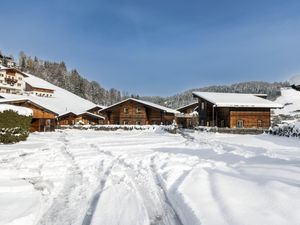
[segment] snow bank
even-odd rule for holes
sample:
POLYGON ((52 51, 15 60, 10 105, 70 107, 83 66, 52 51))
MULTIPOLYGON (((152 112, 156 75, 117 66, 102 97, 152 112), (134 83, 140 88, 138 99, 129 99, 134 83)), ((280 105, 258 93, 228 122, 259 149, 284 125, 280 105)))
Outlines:
POLYGON ((17 106, 5 104, 0 104, 0 112, 11 110, 15 112, 20 115, 27 116, 32 116, 33 112, 31 109, 24 107, 17 106))
POLYGON ((298 121, 287 121, 284 123, 278 124, 272 127, 268 130, 268 133, 273 135, 289 137, 296 137, 300 138, 300 122, 298 121))
POLYGON ((32 225, 36 224, 39 211, 41 203, 39 198, 41 197, 39 192, 35 190, 31 184, 23 180, 14 180, 0 179, 0 206, 1 210, 0 217, 0 224, 5 225, 21 225, 25 224, 28 225, 32 225))
POLYGON ((281 96, 280 96, 274 101, 276 102, 283 105, 284 107, 285 108, 273 110, 276 115, 282 114, 287 115, 299 114, 300 108, 300 92, 295 90, 291 88, 282 88, 281 91, 281 96))

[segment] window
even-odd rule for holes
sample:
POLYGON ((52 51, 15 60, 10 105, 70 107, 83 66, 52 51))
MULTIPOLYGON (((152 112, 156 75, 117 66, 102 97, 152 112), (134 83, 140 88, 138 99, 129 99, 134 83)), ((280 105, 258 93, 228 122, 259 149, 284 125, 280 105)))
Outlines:
POLYGON ((136 125, 141 125, 141 122, 140 121, 136 121, 136 125))
POLYGON ((261 128, 262 126, 262 120, 257 120, 257 127, 261 128))
POLYGON ((243 128, 244 126, 244 121, 242 120, 237 120, 237 128, 243 128))
POLYGON ((205 108, 205 103, 203 102, 201 102, 201 110, 204 110, 205 108))
POLYGON ((128 108, 124 108, 124 113, 127 114, 128 114, 129 111, 128 108))
POLYGON ((124 120, 123 124, 126 125, 128 125, 129 124, 127 120, 124 120))
POLYGON ((140 107, 137 107, 136 109, 136 113, 141 113, 142 111, 140 107))

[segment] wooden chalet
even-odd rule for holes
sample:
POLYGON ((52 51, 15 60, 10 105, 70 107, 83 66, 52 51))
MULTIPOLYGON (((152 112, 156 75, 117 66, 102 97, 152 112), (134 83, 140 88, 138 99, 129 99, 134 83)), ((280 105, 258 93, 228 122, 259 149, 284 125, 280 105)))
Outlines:
POLYGON ((137 99, 131 98, 126 99, 126 100, 119 102, 104 109, 100 110, 100 113, 103 113, 105 116, 105 123, 108 124, 131 125, 158 125, 163 124, 165 125, 172 124, 175 119, 175 115, 180 113, 178 111, 149 102, 137 99))
POLYGON ((271 109, 282 108, 283 106, 267 100, 262 97, 251 94, 227 93, 198 92, 197 92, 193 92, 193 96, 198 99, 198 104, 199 126, 211 126, 233 128, 266 128, 270 127, 270 123, 271 109))
POLYGON ((72 112, 68 112, 64 114, 62 114, 57 117, 58 125, 73 125, 77 124, 86 125, 97 125, 104 124, 104 122, 105 118, 103 116, 91 113, 92 112, 85 112, 78 114, 76 114, 72 112))
POLYGON ((75 113, 71 112, 67 112, 67 113, 59 115, 57 118, 57 121, 58 125, 75 125, 77 116, 75 113))
POLYGON ((54 130, 56 126, 56 117, 58 114, 30 100, 26 99, 18 99, 14 100, 10 99, 10 100, 5 99, 1 99, 0 104, 2 103, 20 106, 32 109, 33 113, 31 125, 31 132, 40 131, 54 131, 54 130))

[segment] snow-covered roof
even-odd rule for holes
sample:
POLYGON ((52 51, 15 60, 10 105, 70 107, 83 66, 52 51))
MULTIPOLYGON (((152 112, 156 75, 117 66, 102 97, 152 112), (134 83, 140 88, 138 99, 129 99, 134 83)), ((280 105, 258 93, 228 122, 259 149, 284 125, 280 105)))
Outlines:
POLYGON ((26 78, 27 76, 27 74, 16 68, 10 68, 2 66, 1 65, 0 70, 13 70, 21 74, 26 78))
POLYGON ((88 111, 92 109, 98 107, 96 108, 105 109, 106 107, 107 106, 99 105, 98 104, 93 107, 89 109, 86 110, 88 111))
POLYGON ((34 76, 30 74, 26 74, 30 80, 33 80, 39 84, 39 87, 43 87, 54 90, 54 93, 52 97, 42 97, 34 95, 29 95, 25 94, 21 95, 2 93, 0 93, 0 97, 1 96, 6 99, 27 99, 34 103, 35 103, 43 107, 60 115, 70 111, 74 112, 76 114, 80 113, 96 106, 95 104, 76 95, 64 89, 58 87, 46 81, 34 76))
POLYGON ((89 115, 97 118, 102 119, 104 120, 105 118, 106 117, 102 116, 88 112, 85 112, 78 114, 78 116, 81 115, 89 115))
POLYGON ((107 108, 100 110, 100 112, 103 111, 107 110, 114 107, 127 101, 134 101, 150 107, 158 109, 168 113, 177 114, 181 113, 180 112, 176 110, 165 107, 154 103, 138 99, 132 98, 128 98, 124 100, 107 107, 107 108))
POLYGON ((197 107, 198 103, 199 102, 194 102, 192 103, 191 103, 187 105, 181 107, 175 110, 179 111, 182 110, 183 110, 187 108, 191 107, 195 105, 195 109, 197 107))
POLYGON ((41 88, 45 89, 54 90, 54 85, 53 85, 46 81, 30 74, 26 73, 25 74, 29 77, 24 78, 24 81, 30 85, 31 86, 37 88, 41 88))
POLYGON ((17 106, 6 104, 0 104, 0 112, 5 112, 3 111, 11 110, 15 112, 20 115, 27 116, 32 116, 33 112, 31 109, 24 107, 17 106))
POLYGON ((104 119, 106 118, 100 115, 94 114, 86 111, 76 114, 72 112, 69 111, 69 112, 64 113, 59 115, 59 117, 60 117, 70 114, 74 114, 75 116, 84 115, 89 115, 97 118, 105 120, 104 119))
MULTIPOLYGON (((59 114, 55 112, 46 107, 41 105, 36 102, 32 101, 29 99, 25 97, 23 98, 12 98, 10 99, 0 98, 0 104, 5 103, 9 104, 16 103, 28 102, 34 105, 39 108, 42 108, 48 111, 58 115, 59 114)), ((1 98, 1 94, 0 96, 1 98)))
POLYGON ((284 107, 280 104, 258 97, 253 94, 231 93, 226 93, 206 92, 193 92, 194 97, 199 97, 204 99, 210 102, 218 107, 246 107, 265 108, 280 108, 284 107))

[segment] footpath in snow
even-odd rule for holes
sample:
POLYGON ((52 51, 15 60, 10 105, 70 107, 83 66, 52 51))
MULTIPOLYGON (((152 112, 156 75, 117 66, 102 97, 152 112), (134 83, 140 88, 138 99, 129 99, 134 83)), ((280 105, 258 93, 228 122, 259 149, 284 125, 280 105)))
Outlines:
POLYGON ((244 224, 299 224, 300 218, 300 140, 265 135, 249 136, 193 132, 186 131, 183 135, 166 133, 159 131, 89 131, 65 130, 52 133, 35 133, 30 135, 28 141, 12 145, 0 145, 0 224, 11 225, 23 224, 30 225, 60 225, 64 224, 81 225, 151 225, 244 224))

